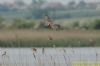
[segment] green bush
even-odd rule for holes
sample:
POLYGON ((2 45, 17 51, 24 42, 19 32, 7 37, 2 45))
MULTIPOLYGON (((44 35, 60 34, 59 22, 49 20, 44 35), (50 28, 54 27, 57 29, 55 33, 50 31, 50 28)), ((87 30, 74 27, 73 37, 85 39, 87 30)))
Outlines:
POLYGON ((80 25, 79 21, 74 21, 72 22, 66 23, 66 25, 65 25, 67 29, 79 29, 79 25, 80 25))
POLYGON ((80 29, 86 29, 84 30, 90 29, 91 23, 91 21, 83 21, 85 22, 81 22, 80 25, 80 29))
POLYGON ((35 21, 34 20, 30 21, 29 21, 22 19, 15 19, 13 25, 12 26, 18 29, 27 29, 34 28, 35 24, 35 21))
POLYGON ((92 26, 93 29, 100 29, 100 19, 96 19, 93 23, 92 26))
POLYGON ((4 18, 0 16, 0 23, 2 23, 5 19, 4 18))
POLYGON ((4 20, 5 22, 5 19, 4 18, 0 16, 0 29, 4 28, 5 27, 3 23, 4 20))
POLYGON ((77 20, 75 23, 74 21, 72 27, 74 28, 79 27, 79 22, 77 20))

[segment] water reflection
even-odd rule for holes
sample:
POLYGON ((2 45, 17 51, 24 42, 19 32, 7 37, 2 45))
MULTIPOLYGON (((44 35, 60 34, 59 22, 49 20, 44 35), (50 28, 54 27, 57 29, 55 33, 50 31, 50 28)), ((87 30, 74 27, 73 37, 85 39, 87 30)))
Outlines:
POLYGON ((84 61, 88 62, 87 61, 91 62, 95 62, 100 61, 100 48, 43 48, 45 49, 41 48, 36 48, 37 51, 33 51, 33 48, 0 48, 0 65, 5 66, 72 66, 73 61, 74 62, 80 61, 84 61), (2 54, 4 54, 5 52, 6 51, 6 54, 2 56, 2 54))

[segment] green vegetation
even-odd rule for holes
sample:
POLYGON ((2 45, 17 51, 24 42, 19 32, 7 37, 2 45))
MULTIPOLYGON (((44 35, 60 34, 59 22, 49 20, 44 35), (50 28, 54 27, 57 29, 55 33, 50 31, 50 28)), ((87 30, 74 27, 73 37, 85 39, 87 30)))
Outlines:
POLYGON ((48 29, 44 27, 45 28, 41 28, 44 26, 41 24, 41 20, 29 19, 23 19, 19 18, 12 20, 14 21, 9 22, 4 19, 1 16, 0 18, 0 47, 52 47, 54 45, 58 47, 87 47, 100 46, 100 30, 99 32, 100 26, 100 19, 98 18, 94 18, 80 19, 66 20, 68 19, 62 20, 55 20, 54 23, 56 24, 60 24, 63 28, 63 30, 59 30, 57 31, 48 29))
POLYGON ((15 19, 12 25, 12 27, 19 29, 29 29, 34 28, 35 24, 35 21, 33 20, 29 21, 20 19, 15 19))
POLYGON ((80 19, 70 19, 66 20, 68 19, 62 20, 57 20, 56 23, 58 22, 58 24, 60 24, 62 26, 66 29, 81 29, 84 30, 82 29, 89 30, 99 30, 100 28, 100 19, 98 18, 86 18, 88 19, 84 18, 83 19, 79 18, 80 19))
POLYGON ((100 20, 98 19, 97 19, 92 23, 94 24, 91 24, 93 29, 100 29, 100 20))
POLYGON ((100 46, 99 43, 100 45, 100 40, 99 42, 100 39, 94 39, 96 40, 95 44, 93 44, 88 40, 90 39, 84 39, 80 38, 82 39, 78 38, 71 38, 67 39, 55 40, 52 41, 46 40, 44 40, 40 39, 42 40, 23 40, 25 39, 21 40, 19 39, 15 40, 11 40, 3 41, 5 40, 0 40, 0 47, 53 47, 54 44, 56 47, 96 47, 100 46))
MULTIPOLYGON (((85 18, 81 19, 69 19, 55 20, 54 23, 56 24, 60 24, 63 28, 64 29, 73 29, 71 30, 75 29, 79 29, 82 30, 80 29, 84 30, 82 29, 89 30, 96 30, 100 29, 100 19, 98 18, 91 18, 83 19, 85 18)), ((7 21, 1 17, 0 18, 0 29, 37 29, 35 28, 43 29, 41 28, 45 26, 41 23, 41 20, 31 19, 27 19, 17 18, 12 21, 11 22, 7 21)))
POLYGON ((69 30, 65 31, 67 30, 61 31, 55 31, 39 30, 7 30, 9 31, 5 30, 2 30, 0 33, 0 46, 3 47, 53 47, 54 44, 56 47, 91 47, 98 46, 96 47, 100 46, 100 31, 84 31, 76 30, 78 31, 74 30, 69 30))

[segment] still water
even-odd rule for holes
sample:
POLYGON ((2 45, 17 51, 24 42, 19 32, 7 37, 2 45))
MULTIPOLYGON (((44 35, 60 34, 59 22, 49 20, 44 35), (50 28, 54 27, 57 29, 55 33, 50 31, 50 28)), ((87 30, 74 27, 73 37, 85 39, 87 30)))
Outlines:
POLYGON ((100 48, 0 48, 0 66, 72 66, 72 63, 75 62, 80 61, 84 61, 89 62, 87 61, 92 62, 99 62, 100 60, 100 48))

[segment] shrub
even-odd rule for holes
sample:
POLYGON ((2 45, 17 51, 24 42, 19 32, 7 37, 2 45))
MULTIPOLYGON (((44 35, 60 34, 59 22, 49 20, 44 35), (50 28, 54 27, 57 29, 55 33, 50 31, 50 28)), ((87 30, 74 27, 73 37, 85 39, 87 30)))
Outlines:
POLYGON ((100 19, 96 19, 92 25, 93 29, 100 29, 100 19))
POLYGON ((4 28, 4 23, 3 25, 4 18, 0 16, 0 29, 4 28))
POLYGON ((4 18, 0 16, 0 22, 1 24, 4 20, 4 18))
POLYGON ((91 25, 90 21, 84 21, 86 22, 81 22, 80 25, 80 29, 90 29, 90 25, 91 27, 90 23, 91 25))
POLYGON ((34 28, 35 24, 36 23, 32 20, 33 21, 29 21, 21 19, 15 19, 13 24, 13 28, 14 27, 18 29, 27 29, 34 28))
POLYGON ((77 28, 79 28, 79 23, 80 22, 76 21, 72 23, 72 27, 76 29, 77 28))

